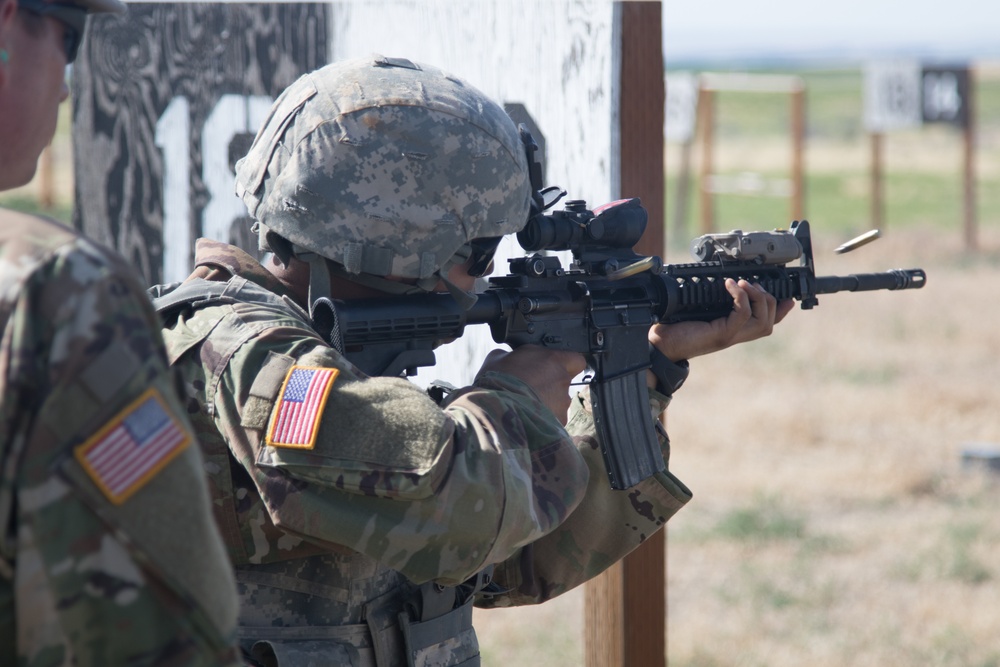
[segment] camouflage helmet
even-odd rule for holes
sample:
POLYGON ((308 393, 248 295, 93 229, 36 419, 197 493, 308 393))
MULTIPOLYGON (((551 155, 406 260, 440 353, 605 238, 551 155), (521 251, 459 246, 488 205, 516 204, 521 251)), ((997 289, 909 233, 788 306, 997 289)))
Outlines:
POLYGON ((270 232, 292 243, 296 253, 310 252, 336 262, 348 275, 389 276, 433 284, 455 261, 457 255, 472 239, 497 237, 520 230, 527 220, 531 193, 526 155, 516 125, 499 105, 469 84, 436 68, 400 59, 376 56, 331 64, 304 76, 285 90, 275 103, 246 157, 236 165, 237 191, 257 224, 262 249, 267 249, 270 232))

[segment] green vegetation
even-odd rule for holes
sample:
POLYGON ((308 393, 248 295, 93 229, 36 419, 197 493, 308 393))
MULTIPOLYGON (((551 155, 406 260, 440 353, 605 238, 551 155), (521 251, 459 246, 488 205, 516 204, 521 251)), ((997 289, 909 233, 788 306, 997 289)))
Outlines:
POLYGON ((967 665, 971 667, 1000 667, 1000 652, 987 648, 985 655, 979 655, 984 647, 978 647, 974 639, 960 627, 955 625, 951 625, 946 628, 933 634, 930 639, 930 647, 915 653, 919 653, 912 664, 941 665, 967 665))
POLYGON ((948 541, 945 553, 946 558, 945 571, 946 576, 971 584, 978 584, 988 582, 993 578, 990 568, 978 559, 973 552, 973 548, 980 537, 982 526, 970 524, 954 524, 948 526, 947 535, 948 541))
POLYGON ((60 105, 57 128, 50 149, 53 156, 52 206, 48 208, 42 204, 41 186, 38 173, 32 182, 22 187, 8 191, 0 192, 0 206, 19 211, 47 216, 67 225, 71 224, 73 212, 73 184, 71 176, 72 171, 71 126, 72 110, 68 101, 60 105))
POLYGON ((983 524, 966 522, 951 523, 943 527, 937 542, 932 549, 918 552, 898 567, 897 574, 903 579, 916 582, 931 580, 952 580, 972 586, 989 583, 993 578, 992 570, 977 554, 977 546, 993 541, 984 535, 983 524))
POLYGON ((68 225, 72 219, 72 206, 64 201, 57 201, 53 208, 46 208, 40 205, 38 198, 22 190, 16 193, 0 195, 0 206, 14 210, 50 217, 68 225))
POLYGON ((788 509, 775 497, 758 495, 750 506, 732 510, 723 516, 715 526, 714 533, 720 537, 747 542, 751 541, 756 542, 803 538, 805 534, 805 521, 801 516, 788 509))

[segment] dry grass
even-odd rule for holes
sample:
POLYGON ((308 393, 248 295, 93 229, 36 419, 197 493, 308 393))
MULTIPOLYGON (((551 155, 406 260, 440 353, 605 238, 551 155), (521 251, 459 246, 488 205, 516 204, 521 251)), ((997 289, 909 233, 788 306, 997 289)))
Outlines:
MULTIPOLYGON (((817 249, 818 274, 839 274, 918 266, 928 270, 928 284, 922 291, 827 295, 814 312, 795 310, 770 338, 694 361, 691 378, 670 409, 669 428, 674 444, 671 468, 695 491, 695 500, 668 524, 668 663, 673 666, 855 666, 918 665, 987 667, 1000 664, 1000 607, 995 602, 1000 589, 1000 523, 994 511, 1000 503, 1000 477, 961 465, 961 452, 971 443, 1000 443, 996 382, 1000 372, 997 344, 1000 319, 990 291, 1000 263, 1000 232, 985 226, 978 255, 963 252, 959 230, 945 237, 918 230, 901 230, 849 255, 837 256, 819 239, 817 249)), ((535 609, 477 613, 486 664, 580 665, 582 595, 576 592, 535 609)))
POLYGON ((961 451, 971 443, 1000 443, 995 383, 1000 367, 996 346, 1000 314, 988 306, 988 287, 996 277, 997 234, 985 236, 983 246, 994 248, 973 259, 961 252, 957 236, 943 239, 916 231, 902 231, 842 259, 820 251, 820 273, 863 271, 898 265, 924 266, 930 275, 924 291, 826 296, 814 313, 795 311, 772 338, 697 361, 695 375, 673 407, 670 427, 676 446, 672 466, 696 491, 696 500, 672 522, 669 544, 670 663, 676 665, 1000 665, 1000 609, 989 603, 998 593, 1000 526, 992 510, 1000 499, 1000 484, 988 474, 962 467, 961 451), (769 519, 793 521, 799 530, 771 534, 758 524, 769 519), (742 534, 726 529, 737 518, 759 520, 742 534), (724 418, 706 420, 703 415, 721 412, 724 418))

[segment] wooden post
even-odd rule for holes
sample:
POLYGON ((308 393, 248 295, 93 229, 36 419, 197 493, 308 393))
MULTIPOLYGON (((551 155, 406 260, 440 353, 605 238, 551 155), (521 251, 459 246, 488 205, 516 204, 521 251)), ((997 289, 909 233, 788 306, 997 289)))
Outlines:
POLYGON ((793 185, 791 201, 791 220, 801 220, 804 216, 804 205, 805 191, 804 172, 805 118, 805 92, 803 86, 796 86, 791 93, 792 154, 792 177, 793 185))
POLYGON ((704 84, 699 87, 698 108, 698 120, 697 125, 701 130, 702 143, 700 177, 701 233, 711 233, 714 228, 714 200, 710 183, 713 171, 714 131, 714 91, 706 88, 704 84))
POLYGON ((619 667, 624 665, 625 641, 623 599, 624 567, 622 562, 613 565, 601 575, 585 584, 584 635, 584 654, 586 667, 619 667))
POLYGON ((978 245, 977 238, 976 178, 975 169, 975 148, 976 122, 974 69, 969 69, 969 84, 965 102, 967 104, 968 120, 963 130, 964 140, 964 158, 963 162, 964 182, 963 189, 964 211, 964 235, 966 250, 975 251, 978 245))
POLYGON ((698 123, 702 139, 702 161, 700 175, 702 233, 711 233, 716 227, 714 204, 714 195, 720 192, 740 192, 740 188, 733 189, 725 185, 722 177, 713 174, 714 127, 715 122, 714 94, 721 91, 734 91, 789 94, 791 98, 789 127, 792 144, 790 210, 793 220, 803 217, 805 184, 804 177, 805 123, 805 85, 801 77, 776 75, 739 73, 733 74, 703 73, 700 78, 698 105, 698 123))
POLYGON ((52 210, 55 204, 55 183, 54 172, 53 146, 51 142, 42 152, 39 159, 37 170, 38 174, 39 195, 39 201, 42 208, 48 211, 52 210))
MULTIPOLYGON (((639 253, 662 255, 664 246, 664 225, 663 114, 665 99, 661 27, 662 15, 660 2, 622 2, 621 7, 621 35, 620 160, 621 196, 640 196, 649 214, 649 226, 636 248, 639 253)), ((629 556, 585 586, 585 658, 587 667, 619 667, 625 665, 654 667, 666 665, 666 579, 665 530, 651 537, 629 556)))
POLYGON ((870 134, 871 140, 871 205, 872 227, 876 229, 884 229, 884 200, 882 172, 883 148, 883 134, 879 132, 874 132, 870 134))
POLYGON ((638 254, 663 255, 664 220, 664 142, 663 133, 665 92, 661 28, 661 6, 659 2, 633 1, 621 2, 622 20, 620 122, 620 192, 623 197, 640 196, 649 216, 649 222, 642 238, 636 246, 638 254))
POLYGON ((679 235, 687 235, 687 223, 688 205, 690 182, 691 158, 693 142, 693 138, 682 143, 678 178, 675 188, 674 217, 673 233, 679 235))

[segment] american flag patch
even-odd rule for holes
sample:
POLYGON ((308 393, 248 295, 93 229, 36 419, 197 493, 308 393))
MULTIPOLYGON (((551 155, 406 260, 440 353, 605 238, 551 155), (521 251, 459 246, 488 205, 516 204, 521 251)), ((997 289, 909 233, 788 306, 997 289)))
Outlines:
POLYGON ((190 444, 191 438, 187 430, 166 407, 157 389, 151 388, 119 413, 93 436, 74 450, 75 456, 91 478, 113 503, 120 504, 151 479, 178 454, 190 444))
POLYGON ((313 448, 324 406, 334 381, 340 371, 332 368, 293 366, 288 373, 283 384, 279 402, 272 416, 271 426, 265 442, 270 446, 309 449, 313 448))

